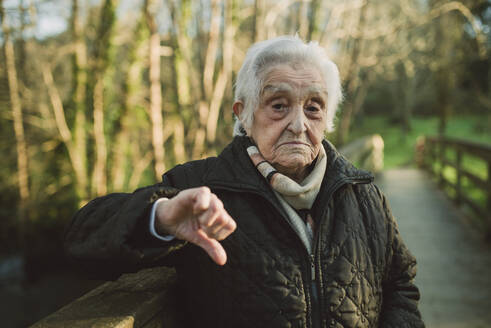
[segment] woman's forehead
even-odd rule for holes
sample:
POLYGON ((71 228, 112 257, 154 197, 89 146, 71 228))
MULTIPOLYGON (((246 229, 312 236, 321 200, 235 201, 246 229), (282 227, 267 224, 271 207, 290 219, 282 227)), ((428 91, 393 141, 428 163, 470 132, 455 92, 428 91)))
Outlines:
POLYGON ((263 83, 262 94, 266 93, 291 92, 300 88, 304 91, 311 93, 327 93, 326 85, 318 69, 311 65, 298 66, 294 68, 289 65, 283 64, 276 65, 265 72, 263 83))
POLYGON ((262 90, 262 94, 265 95, 281 93, 293 93, 297 92, 300 87, 302 92, 310 94, 316 94, 323 95, 327 97, 327 91, 326 87, 322 84, 314 83, 307 84, 302 86, 294 86, 287 82, 270 82, 264 86, 262 90))

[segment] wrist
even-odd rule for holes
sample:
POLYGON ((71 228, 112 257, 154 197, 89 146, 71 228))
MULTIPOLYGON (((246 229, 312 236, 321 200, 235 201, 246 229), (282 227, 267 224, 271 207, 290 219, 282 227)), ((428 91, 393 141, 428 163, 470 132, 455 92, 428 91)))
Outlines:
POLYGON ((162 201, 157 204, 155 215, 156 216, 155 225, 155 231, 160 235, 171 235, 173 234, 169 226, 164 223, 168 221, 168 218, 171 200, 167 199, 164 201, 162 201))

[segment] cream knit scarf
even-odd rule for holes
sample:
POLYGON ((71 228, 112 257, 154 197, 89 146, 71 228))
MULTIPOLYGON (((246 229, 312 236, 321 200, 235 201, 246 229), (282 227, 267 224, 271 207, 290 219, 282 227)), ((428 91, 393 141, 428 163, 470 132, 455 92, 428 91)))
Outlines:
POLYGON ((253 163, 259 172, 266 178, 288 215, 290 223, 303 242, 309 253, 311 253, 313 241, 314 222, 309 212, 315 200, 320 188, 326 169, 327 163, 327 159, 325 151, 323 147, 320 148, 319 154, 313 169, 307 177, 299 184, 290 178, 280 173, 268 162, 263 157, 256 146, 252 145, 246 149, 253 163), (299 213, 305 213, 304 218, 300 217, 299 213))

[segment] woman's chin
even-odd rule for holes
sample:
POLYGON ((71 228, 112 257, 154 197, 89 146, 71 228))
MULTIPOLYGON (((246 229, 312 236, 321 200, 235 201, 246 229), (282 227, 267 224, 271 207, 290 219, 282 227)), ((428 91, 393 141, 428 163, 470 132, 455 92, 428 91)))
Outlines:
POLYGON ((295 174, 305 169, 310 165, 312 161, 309 162, 307 159, 309 159, 311 155, 307 156, 298 154, 291 154, 289 157, 272 164, 279 172, 288 176, 295 174))
POLYGON ((313 160, 312 151, 309 149, 311 148, 303 147, 294 148, 290 148, 288 152, 283 152, 278 159, 278 163, 283 166, 294 167, 308 166, 313 160))

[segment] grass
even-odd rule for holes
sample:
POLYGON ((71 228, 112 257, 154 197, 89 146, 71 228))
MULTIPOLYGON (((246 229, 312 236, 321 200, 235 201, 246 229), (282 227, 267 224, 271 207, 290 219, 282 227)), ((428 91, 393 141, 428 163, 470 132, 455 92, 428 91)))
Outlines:
MULTIPOLYGON (((473 182, 462 176, 461 181, 461 190, 462 194, 474 201, 482 207, 485 207, 486 203, 486 198, 487 196, 484 191, 474 186, 473 182)), ((454 167, 445 166, 442 173, 445 180, 449 181, 451 184, 455 185, 457 182, 457 171, 454 167)), ((448 195, 452 198, 456 198, 456 191, 454 187, 445 186, 445 189, 448 195)), ((438 163, 433 164, 433 171, 440 172, 442 166, 438 163)), ((485 176, 481 178, 485 180, 485 176)), ((469 171, 467 168, 464 170, 469 171)), ((483 174, 485 175, 485 170, 483 174)))
MULTIPOLYGON (((381 116, 371 116, 355 122, 348 142, 363 136, 374 134, 380 134, 384 140, 384 167, 387 169, 403 166, 414 165, 414 151, 417 138, 424 135, 433 136, 438 134, 438 121, 437 117, 413 118, 411 122, 412 129, 406 134, 402 133, 401 127, 397 124, 391 123, 387 117, 381 116)), ((491 144, 491 129, 488 127, 491 123, 491 117, 473 116, 467 116, 463 117, 455 117, 449 120, 445 136, 473 141, 486 144, 491 144)), ((486 171, 482 167, 474 168, 476 160, 463 158, 464 160, 474 173, 481 175, 486 171)))

